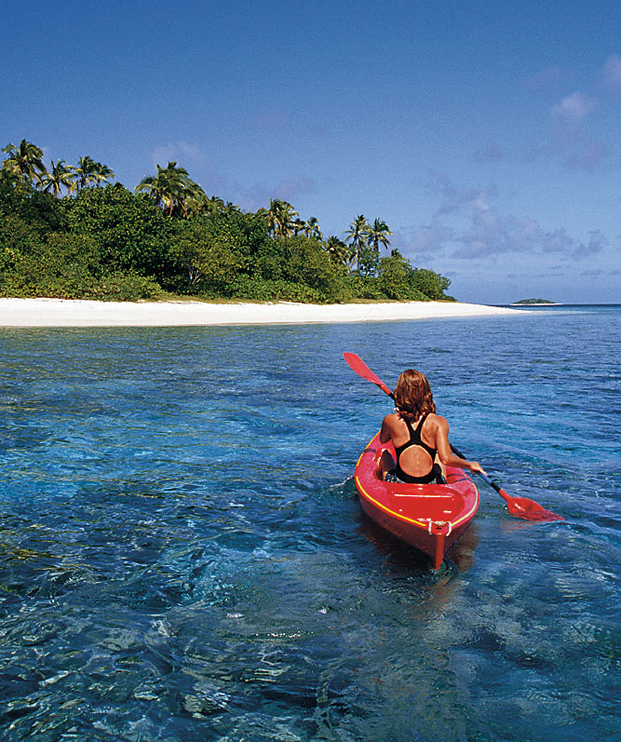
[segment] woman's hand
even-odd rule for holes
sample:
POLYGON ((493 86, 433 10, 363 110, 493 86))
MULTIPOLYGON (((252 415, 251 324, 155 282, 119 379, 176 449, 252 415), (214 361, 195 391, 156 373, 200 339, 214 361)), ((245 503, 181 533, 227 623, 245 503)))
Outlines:
POLYGON ((480 473, 487 476, 486 472, 477 461, 469 461, 467 462, 468 468, 469 470, 474 473, 480 473))

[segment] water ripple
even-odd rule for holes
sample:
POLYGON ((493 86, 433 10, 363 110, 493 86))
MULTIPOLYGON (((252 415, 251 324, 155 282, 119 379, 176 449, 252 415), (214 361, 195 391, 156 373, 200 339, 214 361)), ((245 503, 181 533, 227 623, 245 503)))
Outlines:
POLYGON ((619 315, 609 312, 604 326, 592 312, 548 313, 544 316, 445 321, 297 327, 34 330, 0 331, 0 449, 3 471, 0 499, 0 738, 14 741, 125 740, 139 741, 288 740, 510 742, 613 738, 618 730, 614 687, 619 671, 619 447, 617 435, 619 315), (385 397, 351 373, 340 357, 343 350, 357 351, 390 385, 404 366, 419 366, 429 375, 440 410, 450 419, 453 441, 496 473, 509 493, 530 497, 567 516, 564 524, 532 524, 509 517, 503 500, 483 486, 480 515, 437 574, 424 557, 369 522, 360 512, 351 475, 356 458, 390 407, 385 397), (574 337, 585 340, 579 365, 575 360, 574 337))

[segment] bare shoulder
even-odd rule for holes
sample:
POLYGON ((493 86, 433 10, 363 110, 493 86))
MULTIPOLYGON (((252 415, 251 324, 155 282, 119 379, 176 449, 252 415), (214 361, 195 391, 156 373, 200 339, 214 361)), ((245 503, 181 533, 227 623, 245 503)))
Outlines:
POLYGON ((388 428, 393 429, 399 420, 399 415, 396 413, 392 413, 385 416, 384 420, 382 425, 388 428))
POLYGON ((431 427, 445 431, 448 431, 449 426, 447 420, 443 417, 435 413, 430 413, 427 419, 431 427))
POLYGON ((383 419, 380 434, 380 442, 385 443, 394 436, 397 423, 398 415, 394 413, 388 415, 383 419))

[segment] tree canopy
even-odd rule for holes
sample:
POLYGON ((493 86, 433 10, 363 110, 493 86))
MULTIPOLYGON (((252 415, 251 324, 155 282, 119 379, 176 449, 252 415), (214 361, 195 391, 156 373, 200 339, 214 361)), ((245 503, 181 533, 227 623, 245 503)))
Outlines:
POLYGON ((51 162, 48 170, 43 163, 41 148, 23 139, 19 145, 6 144, 0 175, 0 295, 133 300, 171 295, 268 301, 283 300, 322 302, 341 302, 359 300, 448 300, 449 279, 427 269, 415 268, 395 249, 388 254, 392 234, 386 222, 377 217, 371 225, 362 214, 356 217, 342 236, 324 236, 316 216, 304 220, 291 204, 276 197, 256 212, 246 212, 214 195, 210 196, 173 160, 142 179, 133 192, 116 183, 111 168, 84 154, 73 167, 61 159, 51 162))

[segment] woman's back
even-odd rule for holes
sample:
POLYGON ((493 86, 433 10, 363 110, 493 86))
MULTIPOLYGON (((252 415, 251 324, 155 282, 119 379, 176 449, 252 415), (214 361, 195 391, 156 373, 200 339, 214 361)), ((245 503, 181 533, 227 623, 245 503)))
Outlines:
POLYGON ((405 481, 414 480, 425 480, 434 475, 434 466, 436 455, 436 443, 435 443, 437 424, 434 419, 437 415, 428 413, 417 418, 401 413, 395 413, 385 418, 382 428, 382 437, 384 441, 391 439, 394 445, 397 456, 397 476, 405 481))

